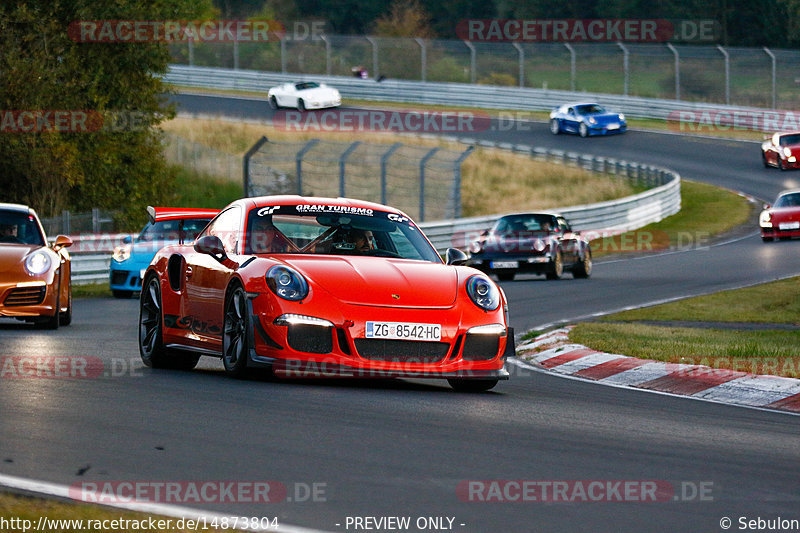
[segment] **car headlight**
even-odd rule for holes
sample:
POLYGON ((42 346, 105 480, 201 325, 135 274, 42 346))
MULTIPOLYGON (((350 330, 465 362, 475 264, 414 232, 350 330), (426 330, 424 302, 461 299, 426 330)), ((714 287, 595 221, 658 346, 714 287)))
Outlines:
POLYGON ((788 147, 784 147, 783 152, 783 153, 786 157, 790 157, 792 154, 792 152, 790 148, 788 147))
POLYGON ((620 113, 619 116, 619 120, 620 122, 624 122, 625 120, 625 115, 620 113))
POLYGON ((597 124, 597 120, 593 117, 589 117, 588 122, 593 125, 597 124))
POLYGON ((474 241, 469 244, 469 249, 470 253, 474 254, 478 254, 482 252, 483 246, 482 248, 482 243, 479 241, 474 241))
POLYGON ((42 251, 37 251, 27 256, 24 264, 27 271, 33 275, 39 275, 47 271, 51 265, 51 260, 49 255, 42 251))
POLYGON ((302 300, 308 295, 309 289, 308 284, 302 275, 295 270, 289 267, 281 265, 275 265, 268 270, 266 276, 266 282, 270 289, 278 296, 286 300, 293 301, 298 301, 302 300))
POLYGON ((536 239, 533 244, 533 247, 535 251, 540 252, 544 251, 546 247, 546 243, 542 240, 540 239, 536 239))
POLYGON ((771 214, 769 211, 761 211, 759 218, 759 223, 761 227, 770 228, 772 227, 771 214))
POLYGON ((127 245, 123 245, 115 248, 113 252, 112 258, 118 262, 122 262, 126 260, 130 257, 131 253, 131 247, 127 245))
POLYGON ((468 294, 473 302, 479 307, 487 311, 495 310, 499 306, 500 300, 500 293, 497 287, 493 282, 483 275, 476 274, 470 277, 467 281, 466 287, 468 294))

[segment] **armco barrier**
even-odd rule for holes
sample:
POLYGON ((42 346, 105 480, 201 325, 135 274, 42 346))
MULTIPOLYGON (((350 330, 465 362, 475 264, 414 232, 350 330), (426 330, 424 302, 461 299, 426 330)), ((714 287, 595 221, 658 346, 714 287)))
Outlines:
POLYGON ((666 119, 678 112, 735 112, 750 111, 763 114, 764 109, 674 100, 631 97, 616 95, 541 89, 455 83, 406 81, 388 79, 381 82, 343 76, 327 76, 300 74, 283 74, 271 72, 171 65, 164 79, 168 83, 188 87, 253 91, 263 93, 265 106, 267 105, 266 94, 270 87, 283 83, 297 81, 315 81, 335 86, 344 97, 362 100, 425 104, 431 104, 525 111, 548 111, 562 104, 573 101, 599 101, 604 105, 632 117, 660 119, 666 119))

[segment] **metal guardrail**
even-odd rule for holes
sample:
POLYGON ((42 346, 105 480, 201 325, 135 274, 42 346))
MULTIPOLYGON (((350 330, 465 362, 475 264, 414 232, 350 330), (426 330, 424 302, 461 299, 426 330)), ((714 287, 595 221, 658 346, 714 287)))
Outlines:
MULTIPOLYGON (((526 153, 539 160, 578 166, 589 170, 623 176, 654 188, 632 196, 616 200, 585 205, 548 209, 547 211, 557 212, 565 216, 575 230, 586 232, 589 239, 636 229, 661 220, 680 211, 681 204, 680 187, 680 175, 668 169, 621 160, 580 154, 524 145, 510 145, 481 142, 486 146, 526 153)), ((465 248, 484 230, 489 228, 502 214, 419 224, 439 252, 449 247, 465 248)), ((473 139, 459 139, 460 142, 471 143, 473 139)))
POLYGON ((71 280, 73 285, 83 285, 93 283, 108 282, 109 276, 109 269, 111 258, 111 254, 107 253, 104 254, 71 255, 71 262, 72 271, 71 280))
POLYGON ((594 100, 632 117, 658 119, 674 118, 680 112, 741 112, 764 113, 765 109, 673 100, 644 98, 605 94, 457 83, 423 82, 386 79, 380 82, 343 76, 329 76, 273 73, 269 72, 171 65, 165 78, 165 82, 186 87, 263 92, 267 106, 266 93, 271 86, 293 81, 315 81, 335 86, 345 98, 373 101, 385 101, 422 104, 431 104, 525 111, 548 111, 567 102, 594 100))

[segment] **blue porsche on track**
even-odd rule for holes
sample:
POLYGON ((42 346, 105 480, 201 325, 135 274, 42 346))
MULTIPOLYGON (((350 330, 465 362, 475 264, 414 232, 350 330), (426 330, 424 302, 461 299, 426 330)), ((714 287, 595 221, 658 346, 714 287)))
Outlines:
POLYGON ((562 133, 578 134, 582 137, 593 135, 605 135, 623 133, 628 129, 624 114, 609 111, 596 103, 573 103, 563 105, 553 110, 550 114, 550 131, 555 135, 562 133))

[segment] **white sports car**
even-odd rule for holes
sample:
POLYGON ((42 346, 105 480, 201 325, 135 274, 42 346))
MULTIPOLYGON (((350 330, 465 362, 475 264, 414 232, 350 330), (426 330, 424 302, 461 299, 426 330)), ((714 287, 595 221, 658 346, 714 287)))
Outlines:
POLYGON ((287 83, 271 88, 268 93, 269 103, 272 109, 277 109, 281 107, 290 107, 303 111, 307 109, 319 109, 341 106, 341 97, 338 90, 327 85, 314 82, 296 82, 287 83))

